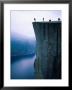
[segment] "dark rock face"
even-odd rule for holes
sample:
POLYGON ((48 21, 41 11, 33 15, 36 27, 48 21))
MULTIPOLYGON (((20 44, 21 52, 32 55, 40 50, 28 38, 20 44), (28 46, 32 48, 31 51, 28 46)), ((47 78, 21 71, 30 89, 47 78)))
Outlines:
POLYGON ((61 77, 61 21, 58 21, 54 22, 33 22, 33 25, 36 37, 36 58, 34 66, 35 68, 36 78, 41 79, 39 78, 46 79, 60 79, 61 77))

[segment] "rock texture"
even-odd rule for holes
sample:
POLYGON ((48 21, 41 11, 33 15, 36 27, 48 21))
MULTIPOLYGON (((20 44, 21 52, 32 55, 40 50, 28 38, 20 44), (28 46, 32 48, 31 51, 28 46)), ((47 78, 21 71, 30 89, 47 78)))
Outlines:
POLYGON ((33 24, 34 32, 35 30, 36 40, 36 59, 34 64, 35 70, 35 74, 37 79, 60 79, 61 77, 61 21, 52 21, 50 22, 35 22, 31 23, 33 24))

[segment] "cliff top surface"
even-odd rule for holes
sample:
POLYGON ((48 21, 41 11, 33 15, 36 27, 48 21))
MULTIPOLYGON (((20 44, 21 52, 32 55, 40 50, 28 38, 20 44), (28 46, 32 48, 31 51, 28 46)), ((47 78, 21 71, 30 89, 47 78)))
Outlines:
POLYGON ((34 23, 61 23, 61 21, 33 21, 35 22, 31 22, 34 23))

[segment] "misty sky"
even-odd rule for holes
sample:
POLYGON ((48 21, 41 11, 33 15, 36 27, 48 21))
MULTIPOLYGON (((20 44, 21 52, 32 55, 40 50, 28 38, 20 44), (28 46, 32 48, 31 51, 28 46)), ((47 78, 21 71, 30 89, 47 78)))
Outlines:
POLYGON ((59 18, 61 18, 61 11, 59 10, 55 11, 57 10, 52 10, 54 11, 11 11, 10 15, 11 13, 11 36, 15 37, 18 36, 16 37, 27 38, 32 38, 30 39, 35 38, 34 29, 33 28, 32 23, 34 20, 34 16, 36 19, 36 21, 42 21, 43 16, 45 18, 45 22, 46 21, 50 20, 49 19, 58 21, 56 20, 59 18))

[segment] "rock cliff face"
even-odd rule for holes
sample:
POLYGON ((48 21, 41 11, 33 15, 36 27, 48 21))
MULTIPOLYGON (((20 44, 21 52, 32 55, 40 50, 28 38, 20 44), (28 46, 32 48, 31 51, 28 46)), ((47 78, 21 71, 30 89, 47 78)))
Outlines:
POLYGON ((36 59, 34 65, 35 69, 35 73, 37 74, 35 74, 37 79, 60 79, 61 77, 61 21, 53 21, 51 22, 35 22, 31 23, 33 24, 34 32, 35 30, 36 40, 36 59))

